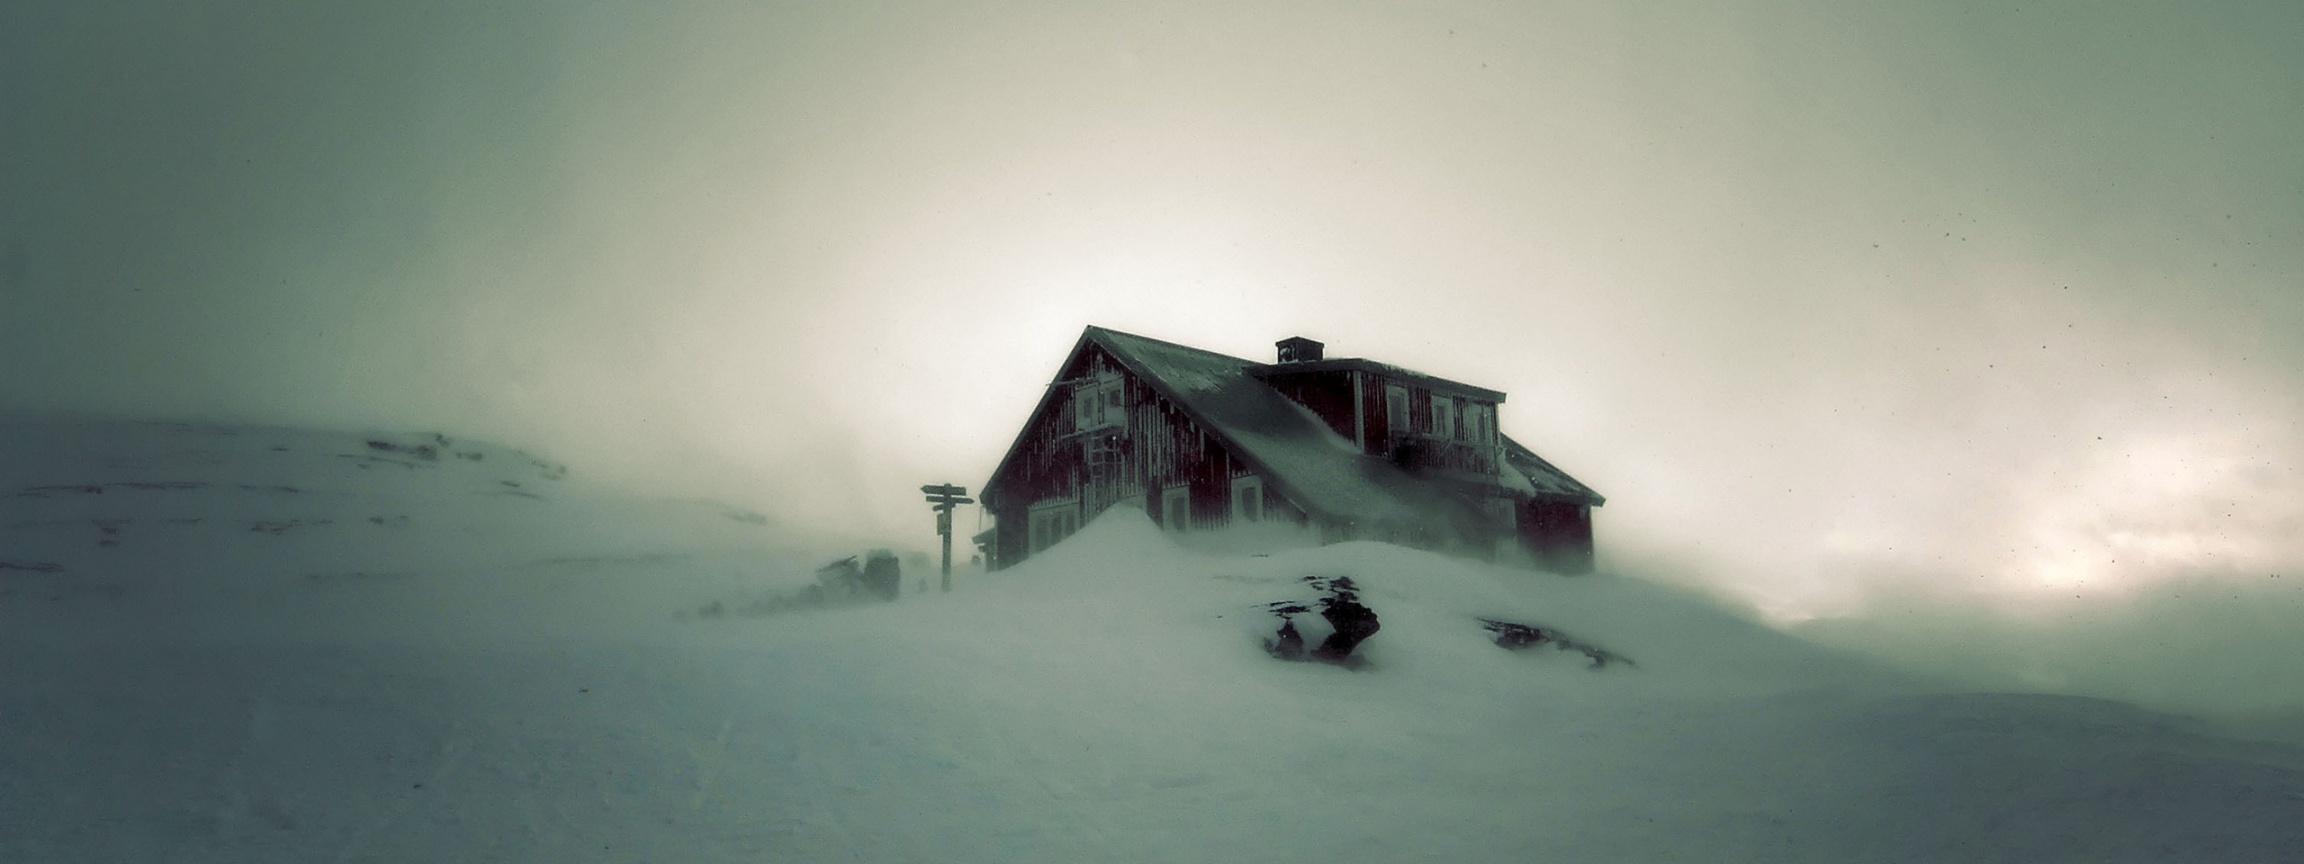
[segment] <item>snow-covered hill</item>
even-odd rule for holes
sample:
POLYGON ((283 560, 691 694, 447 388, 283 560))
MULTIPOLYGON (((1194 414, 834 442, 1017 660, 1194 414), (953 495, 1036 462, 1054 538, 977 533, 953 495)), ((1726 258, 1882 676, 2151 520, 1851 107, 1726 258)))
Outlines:
POLYGON ((509 448, 436 434, 359 434, 246 426, 0 418, 0 624, 13 634, 46 633, 97 640, 172 638, 501 638, 537 630, 608 627, 666 603, 669 591, 712 592, 769 580, 805 578, 808 560, 756 514, 704 502, 648 501, 587 485, 564 467, 509 448))
POLYGON ((18 420, 0 434, 0 861, 2026 861, 2297 860, 2304 843, 2304 757, 2292 749, 2217 739, 2187 720, 2085 699, 1950 692, 1794 641, 1670 590, 1620 578, 1555 579, 1364 542, 1251 556, 1179 549, 1138 514, 1118 510, 1018 569, 961 575, 952 594, 906 592, 897 602, 807 610, 743 600, 790 595, 812 581, 816 553, 745 512, 616 496, 513 450, 425 436, 352 436, 294 430, 18 420), (1302 598, 1306 577, 1349 578, 1383 622, 1354 667, 1271 659, 1269 602, 1302 598), (1482 619, 1532 624, 1630 661, 1595 668, 1585 653, 1498 648, 1482 619), (776 614, 696 614, 714 602, 776 614))

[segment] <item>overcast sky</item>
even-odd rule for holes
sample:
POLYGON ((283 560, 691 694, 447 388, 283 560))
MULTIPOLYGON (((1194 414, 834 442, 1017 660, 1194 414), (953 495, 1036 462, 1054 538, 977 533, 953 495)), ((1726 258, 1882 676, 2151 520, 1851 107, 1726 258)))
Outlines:
POLYGON ((2304 3, 2258 3, 1049 3, 18 3, 0 5, 0 405, 462 432, 545 448, 597 477, 760 504, 790 525, 929 540, 920 483, 981 484, 1082 326, 1094 323, 1263 360, 1288 335, 1508 392, 1504 429, 1610 497, 1598 518, 1604 560, 1715 586, 1782 620, 1842 614, 1910 595, 1981 597, 2017 614, 2071 594, 2091 603, 2197 577, 2253 586, 2304 570, 2304 3))

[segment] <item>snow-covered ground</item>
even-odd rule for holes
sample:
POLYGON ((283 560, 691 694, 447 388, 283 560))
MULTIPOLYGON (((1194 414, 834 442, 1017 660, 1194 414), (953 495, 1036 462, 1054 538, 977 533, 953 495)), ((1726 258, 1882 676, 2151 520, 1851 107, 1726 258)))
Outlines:
POLYGON ((953 593, 919 593, 915 566, 899 602, 740 614, 804 590, 825 553, 740 510, 621 497, 517 451, 450 438, 18 418, 0 423, 0 861, 2029 861, 2304 861, 2304 753, 2279 745, 2218 738, 2197 721, 2083 698, 1961 692, 1806 645, 1671 590, 1619 577, 1559 579, 1363 542, 1258 555, 1178 548, 1137 513, 1113 512, 1049 553, 1008 572, 959 574, 953 593), (1350 576, 1383 623, 1354 668, 1270 659, 1263 604, 1304 596, 1303 576, 1350 576), (1497 648, 1481 618, 1540 625, 1630 660, 1596 669, 1578 652, 1497 648))

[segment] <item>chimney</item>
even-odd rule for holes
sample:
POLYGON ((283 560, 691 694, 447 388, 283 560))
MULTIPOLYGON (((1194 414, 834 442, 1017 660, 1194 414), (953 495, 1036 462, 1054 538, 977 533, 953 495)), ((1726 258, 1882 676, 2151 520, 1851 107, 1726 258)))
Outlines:
POLYGON ((1299 336, 1295 336, 1277 342, 1278 354, 1278 362, 1282 364, 1312 362, 1323 360, 1323 343, 1299 336))

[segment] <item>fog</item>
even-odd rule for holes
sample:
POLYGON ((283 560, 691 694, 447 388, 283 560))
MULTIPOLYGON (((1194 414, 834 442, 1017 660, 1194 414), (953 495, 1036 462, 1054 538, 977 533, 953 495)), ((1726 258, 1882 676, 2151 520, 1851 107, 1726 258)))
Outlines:
POLYGON ((931 531, 918 484, 982 482, 1083 325, 1097 324, 1258 359, 1286 335, 1508 392, 1503 429, 1610 497, 1597 517, 1603 566, 1697 586, 1795 630, 2004 683, 2231 711, 2304 704, 2304 679, 2275 661, 2304 649, 2304 253, 2303 8, 2290 3, 1934 5, 1897 9, 1790 3, 1204 4, 392 4, 12 2, 0 18, 0 407, 458 432, 539 448, 595 477, 657 493, 722 497, 803 529, 910 537, 931 531))

